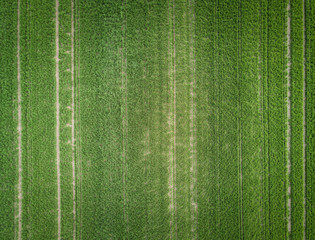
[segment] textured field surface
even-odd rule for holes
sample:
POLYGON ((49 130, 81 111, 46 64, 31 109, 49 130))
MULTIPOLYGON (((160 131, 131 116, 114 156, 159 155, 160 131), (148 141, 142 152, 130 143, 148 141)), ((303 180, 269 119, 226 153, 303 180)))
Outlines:
POLYGON ((38 240, 63 239, 180 239, 308 240, 315 239, 315 38, 315 4, 313 0, 259 0, 103 0, 2 0, 0 7, 0 239, 34 239, 38 240))

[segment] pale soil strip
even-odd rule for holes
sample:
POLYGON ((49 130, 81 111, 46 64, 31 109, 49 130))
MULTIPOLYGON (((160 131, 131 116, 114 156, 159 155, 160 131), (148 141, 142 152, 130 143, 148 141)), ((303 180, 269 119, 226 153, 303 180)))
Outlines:
POLYGON ((77 59, 77 70, 76 68, 77 74, 77 84, 76 89, 77 97, 76 95, 77 103, 77 107, 76 105, 77 113, 77 132, 76 137, 77 141, 77 145, 76 152, 77 150, 78 168, 78 179, 80 192, 76 194, 80 197, 79 198, 80 215, 79 219, 80 223, 79 235, 79 239, 82 239, 82 175, 83 177, 82 170, 82 160, 80 155, 81 147, 81 139, 80 135, 81 131, 80 117, 80 16, 79 1, 77 0, 75 10, 76 8, 76 17, 77 27, 76 31, 77 31, 76 37, 77 37, 76 41, 77 45, 76 49, 77 59))
MULTIPOLYGON (((148 161, 148 157, 151 153, 150 148, 150 129, 148 128, 145 130, 143 143, 144 147, 143 158, 144 156, 144 174, 145 178, 144 187, 146 192, 149 192, 147 188, 147 185, 149 180, 147 176, 148 174, 147 175, 148 170, 147 169, 148 161)), ((147 228, 148 222, 148 216, 147 214, 146 221, 144 226, 145 234, 144 239, 148 240, 146 239, 148 239, 147 233, 148 235, 148 226, 147 228)), ((148 199, 146 195, 146 203, 148 203, 148 199)), ((146 78, 145 74, 144 77, 145 78, 146 78)), ((148 210, 147 211, 148 213, 148 210)))
POLYGON ((72 0, 71 3, 71 73, 72 93, 72 105, 71 103, 72 109, 72 122, 71 126, 72 134, 72 140, 71 138, 72 144, 72 180, 73 190, 72 188, 73 194, 73 239, 75 240, 76 238, 76 203, 75 199, 76 195, 76 191, 75 170, 75 123, 74 118, 75 120, 75 116, 74 107, 75 109, 74 102, 74 0, 72 0))
POLYGON ((175 235, 177 240, 177 217, 176 210, 177 212, 176 195, 176 43, 175 24, 175 0, 173 0, 173 48, 173 52, 174 62, 173 71, 174 77, 173 82, 174 80, 173 87, 173 98, 174 96, 173 103, 174 112, 173 119, 174 123, 173 124, 173 131, 174 135, 173 144, 173 161, 174 167, 173 165, 174 170, 173 171, 174 177, 173 182, 174 180, 174 196, 173 194, 174 202, 174 206, 175 226, 175 235))
POLYGON ((18 240, 22 240, 22 200, 23 196, 22 187, 22 118, 21 103, 22 99, 21 86, 21 71, 20 50, 20 0, 18 0, 17 17, 17 81, 18 87, 17 85, 18 99, 18 124, 17 128, 18 134, 18 216, 17 214, 18 222, 18 240))
MULTIPOLYGON (((34 188, 32 184, 33 180, 34 172, 34 165, 35 165, 32 160, 33 158, 33 150, 34 148, 32 140, 30 138, 26 138, 26 144, 25 144, 27 147, 25 156, 25 160, 27 164, 27 172, 29 177, 28 181, 32 183, 27 185, 27 191, 24 196, 28 196, 28 200, 30 200, 30 204, 26 205, 24 209, 26 209, 27 213, 27 222, 29 229, 28 239, 33 239, 34 228, 36 228, 36 226, 34 227, 33 219, 35 214, 33 210, 33 204, 34 192, 33 190, 34 188)), ((30 22, 31 17, 30 2, 28 2, 27 5, 27 23, 28 21, 27 28, 31 30, 31 20, 30 22)), ((32 102, 28 97, 28 109, 27 113, 26 120, 31 119, 32 113, 31 109, 33 108, 32 102)), ((32 80, 30 79, 28 87, 28 96, 32 96, 32 80)), ((30 39, 27 43, 27 49, 31 49, 31 36, 30 39)), ((26 136, 28 134, 30 130, 27 127, 24 131, 26 136)), ((30 77, 29 74, 24 74, 28 77, 30 77)))
POLYGON ((221 153, 220 148, 221 150, 221 144, 220 146, 221 138, 220 130, 221 122, 221 87, 219 83, 218 82, 219 77, 220 79, 220 75, 218 63, 219 59, 219 39, 220 35, 219 28, 219 19, 220 21, 219 13, 220 15, 219 8, 219 2, 220 1, 216 0, 214 10, 215 10, 214 14, 215 28, 215 40, 214 44, 215 50, 215 54, 214 59, 215 57, 214 66, 214 71, 216 83, 215 86, 218 87, 218 106, 219 104, 218 113, 218 119, 219 125, 218 123, 215 130, 217 134, 218 133, 216 144, 217 145, 219 150, 218 153, 218 162, 216 165, 217 168, 216 173, 216 180, 218 189, 217 198, 217 215, 216 213, 217 226, 216 224, 217 229, 220 229, 221 224, 220 211, 221 213, 220 196, 220 171, 221 153))
MULTIPOLYGON (((290 157, 291 151, 291 125, 290 121, 291 119, 291 94, 290 90, 291 86, 291 78, 290 74, 291 70, 291 50, 290 52, 291 44, 291 25, 290 8, 291 10, 290 0, 289 0, 287 8, 287 57, 288 61, 287 66, 287 119, 288 123, 287 136, 287 145, 288 157, 287 166, 288 176, 290 176, 291 172, 291 155, 290 157)), ((288 200, 287 204, 288 208, 288 232, 291 233, 291 195, 290 197, 291 192, 290 179, 288 182, 287 195, 288 193, 288 200)))
POLYGON ((58 215, 58 240, 62 239, 61 238, 61 198, 60 177, 60 126, 60 118, 59 113, 60 115, 59 96, 59 60, 60 62, 59 55, 59 2, 60 1, 56 0, 56 7, 55 12, 56 16, 56 31, 55 35, 56 53, 55 59, 56 61, 56 93, 56 154, 57 176, 57 199, 58 205, 57 209, 58 215))
MULTIPOLYGON (((258 77, 259 83, 259 104, 260 122, 262 127, 263 125, 263 111, 264 113, 263 106, 263 97, 262 93, 263 89, 262 78, 261 74, 262 72, 262 68, 261 63, 262 65, 261 56, 261 38, 260 36, 259 43, 259 48, 258 65, 258 69, 259 73, 258 77)), ((264 216, 263 205, 263 187, 264 183, 263 178, 263 152, 262 145, 260 145, 260 151, 259 149, 260 157, 260 164, 261 172, 260 177, 261 191, 260 202, 260 206, 261 216, 260 214, 261 220, 261 229, 263 229, 263 220, 264 216)), ((260 132, 260 137, 263 138, 262 133, 260 132)), ((263 235, 264 234, 260 235, 263 236, 263 235)), ((262 131, 261 129, 259 130, 262 131)))
POLYGON ((241 94, 241 88, 242 84, 240 76, 240 71, 239 62, 243 60, 241 55, 242 51, 242 35, 241 33, 242 29, 242 25, 241 18, 242 20, 241 9, 241 1, 239 2, 238 11, 238 24, 237 39, 238 47, 237 45, 238 50, 237 63, 237 76, 239 83, 238 93, 239 97, 238 102, 238 109, 240 118, 238 120, 239 140, 239 150, 238 148, 239 154, 239 178, 240 210, 240 237, 244 238, 244 222, 243 217, 244 219, 243 198, 243 168, 242 147, 242 128, 241 119, 242 115, 241 94))
MULTIPOLYGON (((143 140, 144 148, 144 182, 145 187, 144 185, 145 192, 149 192, 147 188, 148 182, 149 182, 148 175, 148 168, 149 170, 148 161, 148 157, 151 153, 150 148, 150 122, 151 121, 147 120, 148 127, 147 128, 144 132, 144 142, 143 140)), ((148 240, 148 214, 146 214, 146 221, 144 226, 144 230, 145 234, 144 239, 148 240)), ((147 75, 146 70, 147 62, 147 58, 146 56, 144 60, 143 77, 146 82, 147 80, 147 75)), ((149 95, 147 91, 145 91, 145 104, 149 102, 148 94, 149 95)), ((146 194, 145 201, 148 206, 148 198, 146 194)), ((148 208, 147 206, 146 209, 146 213, 149 213, 148 208)), ((147 32, 147 25, 145 24, 145 29, 147 32)), ((144 4, 148 4, 148 1, 146 0, 144 4)), ((144 48, 147 48, 146 44, 144 44, 144 48)), ((145 23, 146 23, 147 22, 147 18, 145 18, 145 23)), ((144 105, 147 106, 147 104, 144 105)))
MULTIPOLYGON (((173 239, 173 231, 174 211, 174 197, 173 199, 174 191, 174 181, 173 176, 174 178, 173 170, 174 172, 173 165, 173 160, 174 162, 173 155, 173 143, 172 136, 170 137, 169 150, 169 168, 168 166, 169 174, 169 187, 168 185, 169 190, 168 194, 170 203, 169 207, 170 215, 171 215, 170 220, 170 239, 173 239)), ((171 35, 171 31, 169 28, 168 39, 168 63, 169 61, 168 68, 168 78, 170 81, 172 73, 170 65, 172 64, 172 54, 170 45, 171 41, 170 42, 171 35)), ((169 92, 170 97, 169 114, 168 119, 169 133, 172 134, 173 132, 171 119, 172 119, 172 98, 171 100, 172 92, 172 82, 170 82, 170 94, 169 92)), ((168 26, 170 26, 170 1, 168 1, 168 26)))
POLYGON ((128 228, 128 217, 126 208, 127 204, 126 187, 126 174, 127 170, 126 163, 126 159, 127 137, 128 120, 127 101, 127 56, 125 52, 126 50, 126 38, 125 38, 127 26, 126 11, 127 0, 123 1, 124 16, 122 30, 122 48, 121 52, 122 56, 122 70, 121 74, 122 78, 122 84, 123 94, 122 98, 123 102, 122 122, 123 128, 123 151, 122 155, 123 165, 123 198, 124 204, 123 209, 124 219, 126 226, 126 232, 128 233, 129 229, 128 228))
POLYGON ((303 222, 304 226, 303 237, 304 240, 306 239, 306 108, 306 65, 305 67, 306 61, 306 35, 305 37, 306 31, 305 26, 306 22, 305 17, 305 0, 303 0, 303 31, 303 57, 304 61, 303 66, 303 171, 304 169, 303 179, 304 199, 303 198, 304 210, 304 217, 303 222))
MULTIPOLYGON (((261 10, 262 12, 262 7, 260 3, 259 18, 260 29, 259 44, 258 67, 259 76, 258 74, 259 85, 259 109, 261 126, 263 126, 264 126, 263 115, 264 110, 263 103, 264 100, 263 97, 264 88, 263 90, 262 69, 262 39, 261 35, 262 31, 262 15, 261 10)), ((261 145, 260 148, 260 164, 261 172, 260 176, 261 192, 260 200, 261 222, 261 236, 264 236, 264 230, 263 232, 264 224, 264 209, 263 205, 264 195, 263 197, 264 189, 264 176, 263 178, 264 168, 263 164, 264 154, 263 147, 262 147, 264 140, 263 140, 261 145)), ((260 138, 264 139, 263 129, 265 129, 262 127, 260 131, 260 138)))
POLYGON ((192 223, 191 225, 192 239, 196 239, 198 238, 196 230, 197 228, 197 223, 198 219, 197 216, 198 212, 197 197, 197 190, 196 181, 197 183, 196 174, 197 166, 196 153, 195 130, 195 117, 196 119, 195 113, 196 109, 194 100, 195 96, 195 87, 196 83, 195 72, 196 72, 195 65, 196 60, 195 59, 195 14, 194 10, 195 0, 189 0, 190 18, 189 30, 190 32, 190 57, 191 79, 191 84, 190 91, 191 97, 190 120, 190 135, 191 169, 190 168, 191 176, 191 184, 190 188, 191 194, 191 217, 192 223))

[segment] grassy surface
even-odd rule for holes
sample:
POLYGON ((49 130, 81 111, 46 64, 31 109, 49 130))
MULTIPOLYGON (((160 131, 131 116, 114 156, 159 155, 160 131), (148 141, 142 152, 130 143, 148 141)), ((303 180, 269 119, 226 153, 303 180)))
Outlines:
POLYGON ((147 33, 145 28, 147 20, 147 6, 145 1, 128 1, 124 2, 123 17, 123 58, 125 62, 123 72, 125 72, 122 91, 123 97, 122 107, 124 135, 124 154, 123 158, 125 165, 125 191, 124 195, 126 204, 126 233, 125 235, 126 239, 140 239, 147 236, 147 215, 148 215, 146 190, 146 173, 149 169, 146 161, 146 157, 149 151, 148 146, 149 142, 150 130, 148 127, 148 117, 147 106, 148 96, 146 92, 149 88, 149 83, 146 78, 146 43, 147 33))
POLYGON ((291 147, 289 156, 292 163, 290 176, 291 194, 291 201, 292 213, 291 220, 292 224, 291 235, 292 239, 303 239, 304 233, 304 175, 304 135, 303 131, 304 125, 303 120, 304 88, 303 90, 304 80, 304 42, 303 5, 303 1, 290 0, 291 10, 290 14, 291 22, 291 68, 290 75, 291 85, 290 89, 291 95, 290 99, 291 103, 291 117, 290 121, 291 131, 291 147))
POLYGON ((172 9, 170 16, 173 20, 173 26, 172 30, 173 40, 174 73, 173 78, 173 88, 172 95, 173 99, 174 129, 174 168, 174 181, 176 190, 174 198, 175 204, 175 228, 176 230, 175 235, 177 239, 192 238, 191 231, 191 202, 190 188, 192 183, 190 178, 191 166, 191 153, 190 140, 191 136, 190 129, 191 119, 190 121, 191 95, 190 91, 192 81, 191 77, 190 54, 190 41, 190 35, 189 28, 190 24, 189 13, 189 1, 174 1, 170 6, 172 9), (178 41, 178 39, 182 39, 182 41, 178 41))
POLYGON ((239 109, 240 113, 239 124, 239 136, 240 146, 239 150, 240 166, 240 170, 242 177, 240 183, 241 214, 240 218, 241 224, 241 233, 244 239, 262 239, 262 175, 263 173, 262 168, 263 158, 262 160, 263 138, 262 117, 263 111, 262 106, 262 81, 259 63, 261 57, 259 52, 260 48, 260 5, 258 1, 254 3, 251 1, 242 1, 239 6, 239 50, 238 57, 239 101, 239 109))
POLYGON ((199 238, 204 239, 208 238, 219 239, 219 212, 220 214, 219 201, 220 197, 219 192, 219 161, 220 153, 218 148, 219 144, 219 84, 220 80, 218 77, 218 28, 217 24, 218 20, 218 5, 217 1, 206 4, 196 0, 196 76, 197 80, 196 95, 197 95, 196 104, 197 113, 196 120, 197 129, 198 169, 197 175, 198 203, 198 226, 197 230, 199 238))
POLYGON ((167 10, 167 1, 156 1, 147 2, 146 9, 146 20, 144 28, 146 30, 145 41, 145 67, 143 87, 143 93, 146 98, 144 107, 147 118, 147 129, 145 129, 143 139, 144 143, 144 147, 142 151, 142 158, 145 162, 145 195, 147 206, 145 233, 148 239, 156 239, 160 238, 165 239, 169 238, 170 231, 169 220, 170 214, 169 210, 168 183, 168 151, 169 145, 168 136, 168 122, 169 108, 167 103, 169 91, 168 86, 168 63, 166 60, 168 56, 168 28, 167 23, 168 19, 167 10))
POLYGON ((72 157, 72 85, 71 70, 72 72, 71 55, 71 0, 62 0, 59 4, 59 35, 60 51, 59 56, 60 60, 59 64, 60 74, 59 72, 60 80, 60 89, 59 93, 60 99, 60 153, 61 163, 60 167, 61 181, 61 233, 64 239, 71 239, 73 234, 73 220, 74 222, 73 213, 73 194, 72 157))
MULTIPOLYGON (((58 228, 56 101, 56 1, 23 0, 20 4, 22 108, 22 191, 22 239, 58 239, 58 229, 63 239, 291 239, 314 239, 314 98, 313 55, 314 9, 310 0, 258 1, 135 0, 107 1, 59 0, 59 72, 61 224, 58 228)), ((0 239, 18 239, 18 195, 17 76, 17 1, 0 2, 0 62, 3 69, 0 73, 0 194, 0 239)))
POLYGON ((23 99, 22 104, 23 134, 22 138, 23 148, 23 191, 24 195, 23 200, 23 238, 40 239, 49 239, 56 238, 57 234, 57 188, 56 165, 56 151, 55 126, 56 122, 55 69, 55 23, 53 20, 55 16, 55 2, 30 1, 21 3, 21 71, 22 93, 23 99))
POLYGON ((238 64, 239 58, 239 24, 238 20, 239 12, 239 1, 219 1, 218 6, 218 46, 216 50, 218 55, 219 102, 219 150, 220 154, 219 161, 219 212, 219 238, 224 239, 231 238, 236 239, 241 236, 241 214, 242 208, 241 203, 240 166, 241 162, 239 150, 241 146, 239 131, 240 131, 239 118, 240 114, 239 73, 239 68, 238 64))
POLYGON ((260 1, 260 38, 259 42, 260 44, 259 51, 260 49, 260 56, 259 73, 261 76, 261 97, 262 119, 263 138, 262 159, 263 157, 262 166, 263 170, 262 175, 262 213, 262 218, 263 222, 262 225, 263 229, 262 234, 262 239, 270 239, 270 215, 269 186, 270 182, 269 177, 269 158, 268 156, 269 150, 268 133, 269 128, 268 115, 268 74, 267 70, 268 65, 268 61, 267 57, 268 51, 267 52, 268 46, 267 42, 268 36, 268 17, 267 13, 268 1, 260 1))
POLYGON ((269 181, 269 216, 270 220, 269 225, 270 239, 286 239, 288 234, 287 229, 288 210, 287 207, 287 145, 287 129, 288 125, 287 114, 287 79, 286 75, 287 61, 286 56, 287 50, 286 46, 287 22, 286 7, 287 9, 287 2, 279 2, 275 1, 268 4, 268 14, 267 21, 268 25, 267 50, 267 87, 268 103, 267 108, 268 120, 268 131, 264 133, 268 135, 268 153, 269 169, 268 173, 269 181))
POLYGON ((314 189, 315 183, 315 174, 314 172, 315 164, 313 160, 315 156, 315 152, 314 148, 315 144, 315 140, 314 136, 315 132, 314 125, 314 105, 315 101, 314 92, 315 85, 314 78, 314 64, 315 66, 314 51, 315 47, 314 42, 314 34, 313 34, 315 27, 315 9, 311 1, 306 0, 304 8, 305 20, 305 121, 306 127, 305 125, 306 134, 305 132, 306 156, 305 154, 306 162, 306 229, 306 235, 307 239, 311 239, 315 237, 315 205, 314 201, 315 197, 314 189))
POLYGON ((17 43, 17 39, 16 35, 17 29, 17 1, 8 1, 2 3, 0 9, 0 48, 2 49, 0 55, 0 63, 1 67, 0 76, 0 156, 0 236, 4 239, 13 239, 16 235, 15 225, 16 221, 15 216, 17 208, 16 202, 17 190, 17 168, 18 164, 16 147, 17 141, 17 88, 17 65, 16 61, 17 43))
POLYGON ((122 239, 125 234, 126 228, 125 216, 126 206, 124 197, 126 185, 124 181, 126 164, 123 160, 122 152, 124 147, 123 140, 123 97, 124 91, 122 83, 124 77, 122 73, 123 60, 126 53, 123 50, 122 32, 123 7, 121 3, 116 1, 99 2, 85 1, 79 1, 79 8, 79 59, 79 80, 77 87, 79 91, 80 116, 79 120, 80 132, 80 139, 79 160, 81 164, 80 181, 78 191, 80 215, 80 223, 77 230, 78 238, 87 239, 96 239, 105 238, 122 239))

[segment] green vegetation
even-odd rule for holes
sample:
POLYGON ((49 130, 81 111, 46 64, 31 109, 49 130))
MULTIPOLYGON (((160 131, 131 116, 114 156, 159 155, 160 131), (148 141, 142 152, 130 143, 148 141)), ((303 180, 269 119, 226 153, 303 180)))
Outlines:
POLYGON ((291 236, 292 239, 303 239, 304 233, 304 174, 304 128, 303 110, 304 98, 304 44, 303 1, 292 0, 290 1, 291 9, 289 15, 291 19, 291 56, 290 77, 291 85, 290 89, 291 95, 290 99, 291 105, 291 117, 290 121, 291 133, 291 144, 289 157, 291 162, 291 173, 290 177, 291 195, 291 223, 292 221, 291 236))
POLYGON ((16 146, 17 146, 17 76, 17 61, 16 57, 17 49, 17 35, 16 37, 17 25, 17 1, 6 1, 0 4, 0 60, 1 69, 0 72, 0 238, 5 239, 14 239, 15 235, 15 225, 16 221, 15 217, 17 208, 16 202, 17 198, 17 171, 16 171, 18 163, 16 146))
POLYGON ((123 5, 123 44, 122 48, 124 67, 121 71, 123 72, 123 85, 122 92, 123 96, 122 109, 122 117, 124 132, 124 140, 123 158, 125 165, 124 170, 125 178, 125 194, 124 192, 126 206, 125 213, 126 230, 125 239, 139 239, 144 238, 147 234, 147 217, 148 213, 146 191, 147 191, 146 184, 147 183, 146 174, 148 170, 147 159, 150 155, 149 151, 150 131, 148 124, 148 119, 147 102, 150 99, 146 92, 150 87, 146 77, 146 50, 146 41, 147 35, 146 28, 147 16, 146 18, 147 8, 145 1, 125 1, 123 5))
POLYGON ((314 188, 315 184, 314 99, 314 8, 311 1, 289 0, 282 1, 220 0, 210 1, 188 0, 123 0, 92 1, 76 0, 27 1, 14 0, 0 3, 0 179, 0 239, 30 239, 299 239, 314 239, 315 233, 314 188), (19 101, 19 76, 21 77, 22 145, 22 160, 19 156, 19 101), (21 180, 23 197, 19 200, 19 180, 21 180), (19 218, 19 202, 23 215, 19 218), (19 172, 19 159, 23 161, 19 172))
POLYGON ((124 197, 126 193, 125 173, 126 165, 122 155, 123 147, 124 128, 122 120, 123 110, 122 112, 124 90, 122 69, 125 52, 122 45, 123 29, 122 3, 114 0, 105 2, 91 1, 78 1, 79 15, 79 23, 77 31, 79 39, 78 54, 79 61, 76 67, 80 66, 77 85, 79 93, 79 121, 80 131, 79 148, 80 176, 77 186, 78 207, 81 216, 78 218, 77 237, 84 239, 100 239, 105 238, 122 239, 126 232, 125 216, 126 212, 126 203, 124 197))
POLYGON ((262 119, 262 130, 263 134, 262 139, 263 144, 262 151, 262 190, 262 210, 261 208, 262 216, 262 239, 270 239, 270 213, 269 188, 270 182, 269 173, 270 167, 268 154, 269 150, 268 133, 269 129, 268 112, 268 74, 267 70, 268 64, 267 54, 268 44, 267 40, 268 38, 268 17, 267 12, 268 2, 269 1, 265 0, 260 2, 260 39, 259 41, 260 45, 259 49, 260 53, 259 63, 259 73, 261 77, 261 97, 262 119))
POLYGON ((314 40, 315 20, 315 9, 310 0, 306 0, 304 8, 305 36, 305 49, 304 47, 305 55, 305 121, 306 126, 305 127, 305 143, 306 174, 305 178, 306 184, 306 197, 306 235, 307 239, 311 239, 315 237, 315 194, 314 190, 315 184, 315 160, 314 162, 315 154, 315 123, 314 125, 315 113, 314 108, 315 102, 315 98, 314 94, 315 90, 315 83, 314 74, 315 58, 314 54, 315 48, 314 40))
POLYGON ((55 66, 55 23, 53 20, 55 16, 55 2, 51 1, 43 3, 42 1, 30 1, 32 2, 21 1, 21 16, 20 20, 21 24, 21 71, 22 105, 22 121, 23 133, 22 137, 23 153, 23 202, 22 206, 23 210, 22 220, 23 224, 22 239, 52 239, 57 237, 57 200, 56 149, 56 99, 55 66))
MULTIPOLYGON (((239 55, 239 23, 238 19, 240 7, 238 1, 218 1, 218 44, 216 49, 218 56, 218 64, 219 98, 219 155, 220 153, 219 162, 218 177, 219 191, 219 202, 218 206, 219 210, 219 239, 236 239, 241 237, 241 214, 242 208, 241 189, 242 187, 240 183, 241 174, 240 170, 241 164, 240 154, 239 150, 241 146, 240 135, 240 123, 239 118, 240 114, 239 73, 238 61, 240 60, 239 55)), ((211 99, 209 104, 211 105, 211 99)))
POLYGON ((170 50, 173 51, 173 58, 174 70, 173 75, 170 79, 173 83, 172 95, 173 115, 173 123, 174 147, 173 151, 174 165, 174 186, 176 190, 174 195, 175 207, 175 235, 177 239, 192 238, 191 225, 193 223, 191 219, 191 181, 190 177, 191 171, 191 163, 192 159, 190 142, 191 134, 190 130, 191 118, 191 90, 193 82, 191 71, 192 69, 190 58, 190 48, 193 48, 190 41, 190 16, 189 1, 174 1, 170 4, 171 30, 173 46, 170 50), (177 40, 182 38, 182 42, 177 40))
POLYGON ((72 153, 72 76, 72 72, 71 52, 72 48, 71 43, 71 16, 72 12, 71 5, 71 0, 63 0, 59 2, 59 58, 61 59, 59 63, 59 70, 60 84, 59 88, 60 116, 60 158, 61 160, 60 169, 61 201, 61 235, 65 239, 71 239, 73 235, 74 220, 73 215, 73 186, 72 163, 74 161, 72 153))
POLYGON ((287 187, 288 182, 287 177, 287 159, 288 155, 287 150, 287 129, 288 125, 287 114, 287 75, 286 71, 287 67, 287 60, 286 56, 287 52, 286 42, 287 30, 287 14, 285 10, 287 9, 287 1, 282 2, 275 1, 268 4, 267 11, 267 82, 267 89, 265 89, 268 99, 267 108, 268 130, 266 131, 268 144, 268 170, 269 194, 269 229, 270 239, 286 239, 288 234, 287 227, 288 216, 287 199, 287 187))
POLYGON ((240 171, 242 175, 240 184, 241 191, 240 195, 241 203, 241 223, 243 226, 240 231, 244 239, 262 239, 263 228, 262 227, 262 201, 263 195, 262 188, 263 160, 262 156, 263 142, 263 129, 262 120, 263 116, 262 101, 262 77, 259 63, 261 58, 260 53, 260 22, 261 18, 260 13, 260 5, 258 1, 254 2, 249 0, 247 1, 242 1, 239 7, 239 32, 238 36, 239 42, 238 64, 239 108, 240 113, 239 124, 239 135, 240 146, 239 150, 240 166, 240 171))
POLYGON ((205 239, 210 236, 214 239, 218 239, 220 231, 219 218, 220 211, 219 204, 220 199, 219 188, 219 160, 220 154, 218 146, 220 137, 219 130, 219 92, 220 80, 218 77, 218 21, 218 2, 211 1, 207 4, 200 1, 196 1, 196 79, 196 95, 198 96, 196 100, 196 123, 197 129, 196 133, 197 137, 197 147, 198 151, 197 155, 198 161, 197 182, 198 196, 197 200, 198 204, 198 223, 197 232, 199 239, 205 239))
POLYGON ((144 28, 145 30, 145 68, 143 73, 145 77, 143 82, 144 106, 145 113, 147 117, 147 129, 144 129, 143 142, 144 140, 144 147, 142 151, 142 161, 145 161, 145 178, 146 218, 144 234, 149 239, 165 239, 169 238, 170 232, 169 218, 170 218, 169 206, 168 187, 168 180, 169 174, 168 172, 169 136, 168 132, 169 128, 168 122, 169 112, 169 106, 166 104, 169 97, 168 61, 166 61, 168 54, 168 17, 167 13, 168 9, 168 5, 167 1, 153 1, 147 3, 145 15, 146 19, 144 28))

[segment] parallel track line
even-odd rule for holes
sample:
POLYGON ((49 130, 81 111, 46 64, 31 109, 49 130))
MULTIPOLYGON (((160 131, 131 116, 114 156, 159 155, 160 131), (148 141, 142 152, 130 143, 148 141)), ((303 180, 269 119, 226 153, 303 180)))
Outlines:
POLYGON ((55 22, 56 20, 55 28, 56 28, 55 37, 56 53, 55 58, 56 64, 55 63, 56 72, 56 77, 55 75, 56 81, 56 156, 57 176, 57 205, 58 220, 57 218, 58 224, 58 240, 62 239, 61 238, 61 198, 60 177, 60 117, 59 90, 59 60, 60 62, 59 55, 59 2, 60 1, 56 0, 55 15, 55 22))
MULTIPOLYGON (((290 77, 291 71, 291 20, 290 13, 291 5, 290 0, 289 0, 287 8, 287 57, 288 61, 287 66, 287 122, 288 126, 287 131, 287 152, 288 150, 287 168, 288 176, 290 176, 291 172, 291 90, 290 92, 291 84, 291 75, 290 77)), ((288 182, 287 191, 288 197, 287 201, 288 213, 288 229, 289 235, 291 232, 291 192, 290 179, 288 182)))
POLYGON ((18 0, 17 17, 17 79, 18 109, 18 124, 17 128, 18 134, 18 216, 17 214, 18 222, 18 240, 22 240, 22 200, 23 196, 22 187, 22 137, 22 109, 21 104, 22 100, 21 85, 21 69, 20 48, 20 0, 18 0))
POLYGON ((75 240, 76 238, 76 200, 75 202, 76 194, 76 181, 75 174, 76 174, 75 167, 75 115, 74 92, 74 0, 71 0, 71 82, 72 86, 71 91, 72 91, 71 96, 72 121, 71 125, 71 129, 72 139, 71 138, 72 146, 72 183, 73 187, 72 191, 73 195, 73 239, 75 240))
POLYGON ((174 176, 173 181, 174 179, 174 186, 173 184, 174 190, 174 194, 173 196, 174 200, 174 204, 175 224, 175 235, 177 240, 177 216, 176 209, 177 211, 176 198, 176 47, 175 18, 175 0, 173 0, 173 55, 174 59, 173 72, 174 76, 173 81, 173 106, 174 110, 173 121, 174 121, 173 126, 173 130, 174 136, 173 141, 173 167, 174 171, 173 172, 174 176))
POLYGON ((305 6, 305 0, 303 0, 303 51, 303 100, 303 183, 304 197, 303 201, 304 207, 303 226, 304 224, 303 239, 305 240, 306 238, 306 65, 306 26, 305 11, 306 13, 305 6))
POLYGON ((190 55, 191 77, 191 86, 190 90, 191 98, 190 121, 191 121, 190 126, 190 139, 191 161, 191 184, 190 188, 191 194, 191 217, 192 223, 191 227, 192 239, 197 239, 197 231, 196 233, 198 222, 197 224, 198 219, 197 216, 198 212, 197 197, 197 186, 196 181, 197 181, 196 177, 197 173, 196 174, 197 164, 196 156, 195 135, 195 104, 194 100, 195 96, 195 87, 196 83, 195 72, 196 72, 195 65, 196 60, 195 59, 195 14, 194 10, 195 4, 195 0, 189 0, 190 18, 190 45, 191 43, 190 50, 190 55))

